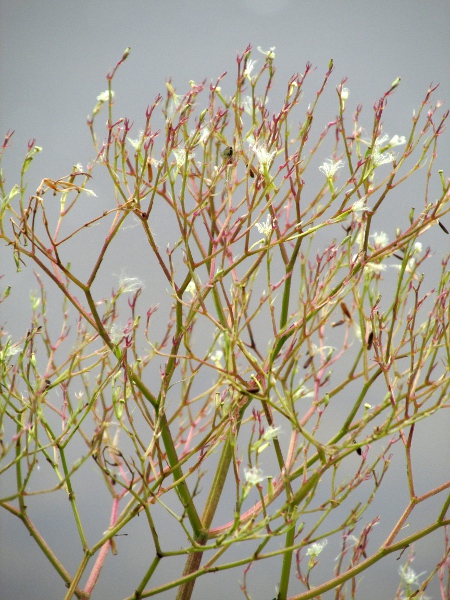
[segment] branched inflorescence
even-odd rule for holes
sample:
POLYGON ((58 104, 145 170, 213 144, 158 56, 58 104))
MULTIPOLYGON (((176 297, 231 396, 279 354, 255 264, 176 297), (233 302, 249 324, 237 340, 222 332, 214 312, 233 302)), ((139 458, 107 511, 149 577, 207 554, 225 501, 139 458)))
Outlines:
MULTIPOLYGON (((221 88, 228 80, 225 73, 212 84, 191 82, 190 89, 180 96, 171 82, 147 109, 141 131, 127 119, 114 116, 114 75, 130 50, 107 76, 108 89, 100 95, 88 123, 95 150, 94 160, 55 181, 45 176, 34 194, 27 195, 25 177, 40 148, 30 141, 18 183, 7 192, 5 179, 1 183, 1 237, 20 271, 34 265, 40 290, 32 296, 32 325, 15 341, 5 333, 1 340, 2 398, 1 473, 15 471, 15 485, 3 494, 0 504, 24 524, 68 587, 67 597, 88 598, 98 581, 107 553, 120 551, 120 536, 135 517, 147 525, 152 557, 146 547, 140 581, 130 581, 130 598, 145 598, 175 587, 179 598, 190 598, 197 577, 244 567, 242 590, 247 595, 248 570, 254 563, 282 556, 280 572, 273 577, 279 600, 315 598, 333 588, 337 598, 347 597, 346 581, 356 590, 357 576, 387 555, 401 552, 415 541, 448 524, 448 481, 419 493, 416 482, 415 434, 425 420, 449 405, 449 256, 443 254, 449 205, 449 180, 435 170, 436 149, 448 113, 441 114, 430 87, 405 136, 384 134, 382 119, 399 80, 374 104, 373 121, 363 126, 361 105, 348 121, 349 92, 343 80, 337 88, 338 114, 321 129, 314 118, 333 71, 332 62, 310 105, 302 99, 314 71, 310 64, 290 79, 278 109, 268 99, 275 73, 273 47, 254 60, 249 46, 237 59, 237 82, 231 95, 221 88), (75 574, 68 572, 32 521, 33 496, 64 491, 69 499, 83 557, 75 574), (394 509, 398 519, 378 547, 368 544, 375 526, 382 527, 384 514, 369 518, 365 513, 384 492, 384 480, 394 454, 403 456, 409 501, 394 509), (110 497, 105 532, 92 544, 79 509, 78 476, 91 471, 94 464, 110 497), (404 205, 404 218, 389 232, 376 231, 381 214, 389 224, 396 188, 415 178, 417 211, 404 205), (166 556, 186 557, 185 569, 164 585, 152 586, 152 577, 166 556), (442 495, 440 507, 421 529, 402 530, 416 506, 442 495), (99 294, 97 282, 111 275, 106 263, 122 264, 133 246, 140 250, 109 283, 110 295, 99 294), (46 298, 55 285, 64 301, 61 328, 55 333, 58 318, 46 298), (314 569, 333 542, 339 556, 317 580, 314 569), (442 267, 432 289, 424 272, 438 259, 442 267), (437 240, 434 248, 424 249, 419 239, 432 227, 437 240), (102 142, 96 124, 107 109, 106 133, 102 142), (96 254, 78 250, 95 234, 96 254), (37 468, 48 470, 49 487, 40 486, 37 468), (238 542, 249 550, 243 559, 232 556, 238 542), (160 514, 170 519, 170 529, 160 533, 160 514)), ((424 590, 408 563, 401 573, 402 581, 424 590)), ((436 571, 448 565, 448 551, 436 571)), ((8 133, 1 152, 12 144, 8 133)))

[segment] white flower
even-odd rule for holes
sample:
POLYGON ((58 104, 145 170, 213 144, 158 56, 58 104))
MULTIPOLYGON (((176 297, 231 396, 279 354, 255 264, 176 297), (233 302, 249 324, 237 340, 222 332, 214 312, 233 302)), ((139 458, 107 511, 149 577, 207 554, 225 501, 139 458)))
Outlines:
POLYGON ((176 94, 171 84, 166 82, 166 87, 168 88, 170 96, 170 100, 167 109, 167 115, 170 120, 173 117, 177 109, 180 105, 184 96, 176 94))
MULTIPOLYGON (((110 93, 108 89, 97 96, 97 101, 100 103, 108 102, 110 98, 110 93)), ((111 89, 111 100, 113 99, 115 95, 113 91, 111 89)))
POLYGON ((13 344, 10 336, 9 335, 6 341, 4 349, 0 351, 0 361, 4 361, 7 357, 16 355, 17 354, 22 350, 19 344, 13 344))
POLYGON ((307 556, 316 557, 319 555, 327 544, 327 540, 326 539, 322 542, 316 542, 311 545, 308 549, 306 553, 307 556))
MULTIPOLYGON (((252 96, 246 96, 243 100, 243 108, 246 113, 252 116, 254 111, 253 100, 252 96)), ((263 100, 260 98, 255 98, 255 107, 262 106, 263 100)), ((249 136, 247 139, 251 148, 252 142, 254 145, 253 136, 249 136)), ((266 97, 264 103, 266 105, 268 101, 268 97, 266 97)))
POLYGON ((300 384, 300 385, 294 392, 293 396, 293 400, 296 401, 301 398, 313 397, 314 396, 314 392, 302 384, 300 384))
POLYGON ((203 127, 200 132, 199 141, 202 145, 206 144, 207 141, 210 136, 211 132, 209 127, 208 125, 204 127, 203 127))
POLYGON ((245 76, 250 79, 251 73, 257 61, 258 60, 254 60, 248 59, 246 67, 244 71, 244 76, 245 76))
POLYGON ((423 246, 422 245, 420 242, 416 242, 414 245, 413 255, 414 254, 418 254, 422 253, 423 246))
POLYGON ((388 134, 384 134, 384 135, 378 137, 376 141, 375 140, 375 145, 379 147, 382 147, 386 142, 389 138, 389 136, 388 134))
POLYGON ((334 175, 336 174, 337 170, 344 167, 344 163, 342 160, 334 161, 331 159, 327 159, 319 168, 319 169, 329 180, 333 179, 334 175))
POLYGON ((353 331, 356 338, 360 341, 362 341, 362 338, 361 329, 357 322, 353 320, 352 323, 353 331))
POLYGON ((125 327, 120 326, 116 324, 113 324, 110 329, 109 331, 109 335, 110 339, 113 344, 119 344, 123 338, 125 334, 124 329, 125 331, 125 327))
POLYGON ((186 288, 186 290, 193 298, 196 294, 196 286, 194 281, 192 279, 186 288))
POLYGON ((218 350, 211 354, 210 355, 210 359, 214 362, 217 367, 221 368, 222 366, 221 360, 223 357, 223 352, 220 350, 218 350))
MULTIPOLYGON (((385 164, 393 162, 396 157, 392 152, 387 152, 389 149, 406 143, 406 138, 403 136, 394 135, 389 141, 389 135, 385 134, 379 137, 378 137, 372 150, 372 160, 375 167, 385 164)), ((372 142, 365 140, 361 140, 369 146, 372 142)))
POLYGON ((250 486, 254 486, 263 481, 266 477, 263 477, 263 473, 262 470, 256 467, 251 467, 253 468, 246 468, 245 471, 245 475, 246 483, 250 486))
POLYGON ((273 159, 276 154, 276 149, 272 152, 268 152, 267 148, 265 144, 262 144, 258 147, 256 144, 251 148, 256 155, 259 162, 259 169, 262 174, 264 174, 264 171, 268 169, 273 159))
POLYGON ((246 96, 243 101, 243 107, 246 113, 250 115, 253 115, 253 101, 252 97, 248 96, 246 96))
POLYGON ((345 108, 345 105, 347 100, 349 96, 349 92, 348 88, 345 88, 345 87, 340 90, 340 95, 342 103, 342 107, 345 108))
POLYGON ((385 247, 388 243, 388 237, 386 233, 384 232, 376 232, 369 237, 373 237, 374 241, 374 245, 377 247, 385 247))
POLYGON ((292 81, 289 86, 288 93, 288 98, 290 98, 296 89, 297 87, 298 89, 298 84, 296 81, 292 81))
MULTIPOLYGON (((411 273, 412 272, 414 271, 416 264, 415 258, 413 257, 408 260, 406 271, 411 273)), ((398 266, 400 266, 399 264, 398 266)))
POLYGON ((199 144, 205 145, 211 134, 208 124, 199 130, 191 130, 189 135, 188 146, 192 149, 196 147, 199 144))
POLYGON ((365 272, 371 273, 375 273, 377 274, 387 269, 386 265, 379 263, 369 262, 364 265, 364 268, 365 272))
POLYGON ((388 146, 391 148, 396 146, 405 144, 406 142, 406 138, 403 136, 394 135, 389 142, 388 146))
POLYGON ((366 196, 365 196, 353 203, 351 207, 352 212, 354 213, 355 217, 357 220, 361 220, 362 214, 364 212, 369 210, 366 205, 366 196))
MULTIPOLYGON (((186 160, 186 150, 184 149, 176 149, 172 151, 175 156, 175 158, 177 165, 177 167, 180 168, 184 167, 186 160)), ((192 159, 194 156, 193 152, 188 155, 188 161, 192 159)))
POLYGON ((393 153, 389 152, 390 153, 382 152, 382 154, 376 146, 373 150, 372 156, 372 160, 375 167, 377 167, 383 164, 391 163, 395 160, 395 156, 393 153))
POLYGON ((260 234, 262 234, 267 238, 269 238, 271 234, 273 228, 272 224, 272 220, 270 214, 267 217, 266 222, 262 224, 258 223, 255 224, 255 228, 256 226, 260 234))
POLYGON ((93 116, 95 117, 99 112, 102 106, 105 102, 112 101, 114 97, 114 91, 113 93, 112 89, 110 93, 108 89, 97 96, 97 103, 94 108, 93 111, 93 116))
POLYGON ((264 51, 259 45, 257 48, 258 51, 264 55, 265 55, 268 60, 274 60, 275 56, 275 52, 273 51, 277 48, 275 46, 270 48, 268 51, 264 51))
POLYGON ((280 431, 281 427, 277 427, 269 426, 265 431, 262 437, 263 440, 268 441, 269 441, 277 436, 280 431))
POLYGON ((129 142, 137 152, 140 152, 141 148, 142 148, 144 136, 144 132, 142 131, 141 131, 138 138, 134 140, 128 137, 127 139, 129 142))
POLYGON ((123 274, 119 276, 119 289, 121 293, 133 293, 142 288, 144 283, 136 277, 128 277, 123 274))
POLYGON ((420 585, 418 580, 421 575, 425 574, 425 571, 420 573, 421 574, 416 574, 412 568, 405 564, 404 566, 399 568, 399 575, 408 586, 413 585, 420 585))

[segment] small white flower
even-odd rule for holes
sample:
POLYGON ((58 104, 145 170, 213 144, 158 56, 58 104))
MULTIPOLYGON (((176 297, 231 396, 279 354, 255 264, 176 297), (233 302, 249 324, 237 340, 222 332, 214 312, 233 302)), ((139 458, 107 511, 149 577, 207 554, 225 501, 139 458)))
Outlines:
POLYGON ((364 268, 365 272, 378 274, 379 273, 386 270, 387 268, 385 264, 379 263, 369 262, 364 265, 364 268))
POLYGON ((201 286, 201 281, 199 276, 195 274, 195 280, 194 278, 191 280, 186 288, 186 290, 191 296, 193 299, 197 294, 197 288, 201 286))
POLYGON ((264 432, 262 439, 266 441, 269 441, 276 437, 280 431, 281 427, 277 427, 269 426, 264 432))
POLYGON ((328 543, 326 539, 322 542, 316 542, 311 545, 308 549, 306 553, 307 556, 316 557, 322 552, 324 548, 327 544, 328 543))
MULTIPOLYGON (((175 156, 175 158, 177 165, 177 167, 180 168, 184 167, 186 160, 186 150, 184 149, 176 149, 172 151, 175 156)), ((190 153, 188 156, 188 161, 194 158, 194 154, 190 153)))
POLYGON ((382 148, 389 138, 389 135, 387 134, 382 134, 384 135, 380 136, 376 139, 375 145, 382 148))
POLYGON ((345 108, 346 102, 349 96, 349 89, 344 87, 340 91, 340 95, 343 109, 345 108))
POLYGON ((143 143, 144 136, 144 132, 142 131, 141 131, 138 138, 134 140, 128 137, 127 139, 130 144, 132 145, 134 149, 138 152, 141 150, 143 143))
MULTIPOLYGON (((110 98, 110 93, 108 89, 97 96, 97 101, 100 103, 108 102, 110 98)), ((111 99, 113 99, 115 95, 113 91, 111 89, 111 99)))
POLYGON ((195 148, 199 144, 205 145, 210 136, 211 133, 209 129, 208 124, 199 130, 191 130, 189 137, 188 144, 191 149, 195 148))
POLYGON ((414 245, 413 255, 414 254, 421 254, 423 249, 423 247, 421 243, 420 242, 416 242, 414 245))
POLYGON ((101 109, 101 108, 105 102, 112 101, 114 97, 114 93, 112 90, 111 93, 107 90, 97 96, 97 103, 94 108, 93 111, 93 117, 94 117, 98 114, 101 109))
POLYGON ((256 144, 251 148, 256 155, 259 162, 259 170, 261 174, 264 174, 265 169, 267 171, 273 159, 276 154, 276 150, 269 153, 265 144, 262 144, 258 147, 256 144))
POLYGON ((267 217, 266 222, 261 224, 256 222, 255 226, 258 229, 259 233, 263 234, 266 238, 269 238, 271 234, 273 228, 272 224, 272 220, 270 214, 267 217))
POLYGON ((124 327, 122 327, 116 324, 113 324, 110 329, 109 331, 109 335, 110 339, 113 344, 117 344, 120 343, 123 338, 125 334, 124 331, 124 327))
POLYGON ((294 81, 290 84, 288 92, 288 98, 290 98, 296 89, 297 87, 298 89, 298 83, 295 81, 294 81))
POLYGON ((258 60, 254 60, 248 59, 246 67, 244 71, 244 76, 245 76, 250 79, 251 73, 257 61, 258 60))
MULTIPOLYGON (((387 152, 389 149, 406 143, 406 138, 403 136, 394 135, 389 141, 389 134, 385 134, 378 137, 372 150, 372 160, 375 167, 385 164, 393 162, 396 157, 392 152, 387 152)), ((362 141, 370 146, 371 142, 366 140, 362 141)))
POLYGON ((211 132, 209 127, 208 125, 204 127, 203 127, 200 132, 199 141, 202 145, 206 144, 207 141, 210 136, 211 132))
POLYGON ((302 398, 314 397, 314 392, 305 386, 301 384, 294 392, 293 396, 293 400, 296 401, 302 398))
MULTIPOLYGON (((243 100, 243 108, 246 113, 252 116, 254 111, 253 101, 252 97, 247 95, 243 100)), ((262 106, 263 102, 262 98, 255 98, 255 107, 262 106)), ((255 142, 253 136, 248 136, 247 140, 251 147, 255 142)), ((264 103, 266 105, 269 99, 266 96, 264 103)))
POLYGON ((221 361, 223 357, 223 352, 220 350, 218 350, 211 354, 210 353, 210 358, 215 364, 219 369, 220 367, 221 369, 222 365, 221 361))
POLYGON ((407 271, 411 273, 412 272, 414 271, 416 264, 415 258, 413 257, 409 259, 407 265, 407 271))
POLYGON ((374 245, 377 247, 385 247, 388 243, 388 237, 386 233, 384 232, 376 232, 369 237, 373 237, 374 241, 374 245))
POLYGON ((416 574, 414 570, 406 564, 404 566, 399 568, 399 574, 401 578, 408 586, 413 585, 420 585, 418 580, 421 575, 425 574, 425 571, 420 573, 421 574, 416 574))
POLYGON ((254 486, 262 482, 266 477, 263 476, 262 470, 256 467, 250 468, 245 468, 245 475, 246 483, 250 486, 254 486))
MULTIPOLYGON (((172 119, 176 111, 180 105, 183 98, 183 96, 181 95, 176 94, 173 90, 172 86, 170 84, 170 90, 172 90, 172 93, 170 95, 170 100, 167 109, 167 115, 169 119, 172 119)), ((166 86, 169 88, 168 84, 166 82, 166 86)))
POLYGON ((327 159, 318 169, 326 176, 328 180, 332 180, 337 171, 338 170, 344 167, 344 162, 341 160, 334 161, 331 159, 327 159))
POLYGON ((122 274, 119 277, 119 289, 121 293, 133 293, 142 288, 144 283, 136 277, 128 277, 122 274))
POLYGON ((246 113, 250 115, 253 115, 253 100, 251 96, 245 96, 245 97, 243 101, 243 107, 246 113))
POLYGON ((97 197, 96 193, 92 190, 85 188, 82 190, 89 196, 97 197))
POLYGON ((275 56, 275 52, 273 51, 277 48, 275 46, 270 48, 268 51, 263 50, 259 45, 257 48, 258 51, 264 55, 265 55, 268 60, 274 60, 275 56))
POLYGON ((394 135, 389 142, 388 146, 391 148, 396 146, 405 144, 406 142, 406 138, 403 136, 394 135))
POLYGON ((355 321, 352 322, 353 330, 355 337, 360 341, 362 341, 362 337, 361 330, 360 326, 355 321))
POLYGON ((378 167, 384 164, 392 163, 395 159, 395 155, 393 153, 389 152, 390 153, 384 152, 382 154, 376 146, 373 150, 372 156, 372 160, 375 167, 378 167))
POLYGON ((356 219, 359 221, 362 217, 362 213, 369 210, 367 207, 366 202, 366 196, 365 196, 353 203, 351 209, 354 214, 356 219))
POLYGON ((192 279, 186 288, 186 290, 193 298, 196 294, 196 285, 194 281, 192 279))
POLYGON ((6 359, 7 357, 16 355, 17 354, 21 351, 21 348, 19 344, 13 344, 10 336, 9 335, 6 341, 4 349, 0 352, 0 360, 2 361, 6 359))

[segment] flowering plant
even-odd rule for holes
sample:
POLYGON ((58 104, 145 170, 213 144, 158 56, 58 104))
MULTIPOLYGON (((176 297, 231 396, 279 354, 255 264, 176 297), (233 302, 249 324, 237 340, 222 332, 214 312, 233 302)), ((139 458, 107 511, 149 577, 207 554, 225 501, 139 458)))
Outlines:
MULTIPOLYGON (((108 85, 88 120, 96 155, 86 168, 77 165, 58 181, 45 177, 34 194, 26 195, 25 175, 41 148, 30 142, 18 183, 9 189, 1 180, 1 237, 21 271, 35 264, 40 291, 32 297, 32 326, 15 340, 4 332, 1 349, 2 387, 1 473, 15 473, 2 493, 0 506, 21 521, 67 587, 65 598, 90 598, 111 552, 120 562, 127 533, 137 519, 146 532, 146 552, 135 552, 133 577, 127 572, 128 600, 146 598, 176 589, 178 599, 191 598, 196 580, 240 571, 242 595, 251 597, 250 573, 269 563, 278 600, 316 598, 333 589, 336 598, 355 597, 358 576, 383 559, 400 556, 404 550, 437 530, 446 541, 450 481, 443 481, 419 492, 415 483, 421 472, 413 456, 418 433, 428 420, 448 406, 450 376, 449 269, 437 238, 448 233, 443 222, 450 210, 449 179, 434 169, 437 145, 446 119, 429 88, 406 136, 386 136, 381 121, 398 81, 375 104, 370 136, 366 137, 359 105, 349 125, 346 116, 351 96, 343 80, 337 89, 338 115, 319 132, 312 122, 334 67, 331 63, 313 101, 303 113, 302 90, 314 71, 310 65, 289 80, 280 109, 270 112, 268 99, 275 72, 275 47, 266 52, 256 75, 250 47, 237 58, 236 86, 229 96, 221 88, 223 76, 209 86, 193 83, 183 96, 171 86, 149 106, 138 138, 129 119, 114 116, 113 78, 129 51, 107 76, 108 85), (33 520, 34 501, 45 493, 48 505, 63 493, 68 498, 81 558, 73 572, 66 568, 33 520), (390 525, 385 512, 370 513, 385 490, 392 459, 402 448, 406 495, 389 504, 396 521, 390 525), (396 190, 412 178, 424 197, 417 213, 408 205, 394 230, 379 233, 379 215, 392 213, 396 190), (103 530, 93 541, 82 514, 94 492, 80 483, 94 470, 103 530), (427 263, 435 270, 436 256, 417 241, 433 226, 440 272, 437 283, 428 288, 427 263), (424 527, 404 529, 417 507, 435 500, 424 527), (64 299, 60 333, 54 334, 58 314, 47 302, 52 285, 64 299), (161 581, 161 566, 175 557, 186 562, 174 577, 161 581), (107 110, 106 136, 101 142, 96 119, 107 110), (99 292, 98 282, 106 278, 113 290, 107 299, 99 292), (127 270, 113 280, 111 265, 126 261, 127 270), (382 540, 369 545, 379 524, 385 531, 382 540), (157 130, 157 110, 162 107, 163 127, 157 130), (326 567, 320 557, 337 550, 326 567), (89 255, 87 242, 97 244, 95 257, 89 255), (106 192, 102 171, 108 176, 112 191, 106 192)), ((420 585, 407 566, 400 573, 422 593, 435 576, 442 578, 449 559, 448 544, 431 574, 420 585)), ((8 133, 1 154, 12 142, 8 133)))

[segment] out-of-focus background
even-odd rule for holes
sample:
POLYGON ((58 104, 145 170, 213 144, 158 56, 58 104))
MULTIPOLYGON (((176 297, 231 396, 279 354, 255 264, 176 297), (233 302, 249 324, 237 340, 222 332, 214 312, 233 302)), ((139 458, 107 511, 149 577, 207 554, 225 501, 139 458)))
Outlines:
MULTIPOLYGON (((317 90, 331 58, 335 64, 330 90, 347 77, 349 111, 362 104, 368 128, 372 121, 371 107, 398 76, 402 82, 390 100, 384 121, 386 133, 402 135, 410 131, 412 111, 420 106, 430 84, 440 83, 438 97, 450 104, 450 36, 450 6, 447 0, 312 1, 294 0, 173 0, 169 2, 147 1, 103 1, 3 0, 0 4, 0 136, 14 129, 13 146, 6 155, 4 166, 7 189, 18 181, 21 163, 30 137, 43 149, 29 170, 30 189, 36 189, 43 177, 57 179, 69 173, 75 163, 85 164, 95 156, 85 118, 91 113, 98 95, 107 88, 105 76, 129 45, 132 52, 115 79, 116 115, 126 116, 136 123, 134 137, 138 134, 147 107, 159 92, 164 95, 169 77, 180 94, 187 92, 190 81, 215 80, 227 70, 222 87, 232 89, 235 73, 235 56, 252 43, 259 68, 264 58, 255 48, 275 48, 277 73, 269 107, 278 107, 290 76, 303 70, 309 60, 317 69, 317 90)), ((0 514, 0 595, 3 600, 64 598, 64 586, 18 521, 2 510, 0 514)), ((143 571, 135 572, 136 557, 146 553, 145 540, 140 540, 137 522, 130 526, 131 545, 125 546, 129 562, 122 572, 116 571, 113 557, 107 562, 101 584, 92 598, 118 600, 131 592, 143 571)), ((8 302, 1 318, 9 330, 30 316, 28 290, 37 283, 25 272, 13 279, 12 302, 8 302)), ((417 482, 426 490, 449 466, 440 454, 447 444, 436 441, 448 434, 448 423, 432 422, 438 453, 426 446, 430 437, 425 435, 422 461, 428 461, 429 481, 417 482)), ((366 600, 380 600, 398 579, 398 562, 381 563, 363 583, 366 600)), ((210 598, 213 590, 216 598, 240 598, 237 581, 234 588, 218 574, 198 584, 194 597, 199 600, 210 598)), ((429 571, 442 553, 441 539, 430 537, 421 547, 421 561, 414 565, 416 571, 429 571)), ((255 598, 269 600, 275 596, 275 583, 270 572, 260 571, 252 589, 255 598)), ((7 285, 14 270, 9 253, 0 247, 0 268, 7 285)), ((51 531, 51 542, 71 561, 65 532, 51 531)), ((443 142, 437 161, 448 177, 450 149, 448 135, 443 142)), ((54 516, 46 510, 44 497, 37 522, 45 532, 50 526, 54 516)), ((117 258, 116 271, 130 271, 126 252, 117 258)), ((337 111, 336 95, 329 94, 329 120, 337 111)), ((93 521, 104 516, 96 514, 96 501, 92 497, 91 507, 93 521)), ((448 237, 442 234, 442 245, 448 244, 448 237)), ((430 595, 439 597, 436 586, 430 595)), ((171 592, 160 597, 175 597, 171 592)))

